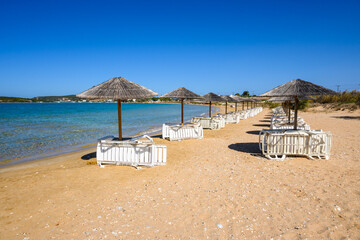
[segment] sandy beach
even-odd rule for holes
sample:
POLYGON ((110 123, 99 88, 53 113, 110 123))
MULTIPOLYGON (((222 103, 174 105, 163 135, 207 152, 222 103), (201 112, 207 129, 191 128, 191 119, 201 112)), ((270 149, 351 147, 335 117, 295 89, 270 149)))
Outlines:
POLYGON ((330 160, 314 160, 298 157, 291 157, 282 162, 271 161, 261 156, 258 146, 258 130, 269 127, 271 112, 268 108, 261 113, 238 124, 229 124, 223 129, 216 131, 204 130, 204 139, 171 142, 154 135, 154 142, 161 144, 166 144, 168 149, 167 165, 138 170, 132 167, 110 166, 103 168, 88 163, 95 162, 94 148, 41 160, 0 169, 0 239, 360 239, 360 112, 339 111, 335 112, 300 112, 300 116, 314 129, 320 129, 333 132, 333 144, 330 160))

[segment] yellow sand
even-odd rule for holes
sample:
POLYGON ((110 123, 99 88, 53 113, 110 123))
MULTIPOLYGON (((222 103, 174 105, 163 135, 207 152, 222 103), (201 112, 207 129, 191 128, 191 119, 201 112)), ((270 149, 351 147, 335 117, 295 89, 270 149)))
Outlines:
POLYGON ((260 156, 258 148, 258 130, 268 127, 270 110, 266 110, 258 115, 218 131, 204 130, 204 139, 173 142, 155 138, 156 143, 166 144, 168 148, 168 165, 139 170, 130 167, 113 166, 102 168, 88 163, 80 158, 96 150, 94 149, 53 157, 45 160, 0 169, 0 239, 205 239, 360 239, 360 112, 299 113, 310 125, 312 129, 321 129, 333 132, 333 144, 331 160, 311 160, 304 158, 289 158, 282 162, 270 161, 260 156))

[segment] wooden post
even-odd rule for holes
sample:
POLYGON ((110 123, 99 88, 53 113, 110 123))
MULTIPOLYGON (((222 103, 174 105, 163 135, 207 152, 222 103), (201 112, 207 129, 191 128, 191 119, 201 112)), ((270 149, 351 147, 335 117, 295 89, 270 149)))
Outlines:
POLYGON ((242 110, 244 110, 244 108, 245 102, 243 100, 242 105, 242 110))
POLYGON ((211 100, 209 103, 209 117, 211 117, 211 100))
POLYGON ((184 122, 184 99, 181 99, 181 123, 183 126, 184 122))
POLYGON ((247 110, 249 107, 249 102, 247 102, 247 110))
POLYGON ((235 112, 237 112, 237 103, 235 101, 235 112))
POLYGON ((295 109, 294 124, 294 129, 297 130, 297 123, 298 109, 298 103, 299 101, 297 96, 295 96, 295 109))
POLYGON ((119 136, 119 140, 122 141, 122 126, 121 111, 121 100, 119 99, 117 99, 118 107, 118 126, 119 136))
POLYGON ((289 101, 287 102, 288 110, 288 123, 292 122, 291 121, 291 102, 289 101))
POLYGON ((227 113, 227 102, 226 100, 225 113, 226 115, 227 113))

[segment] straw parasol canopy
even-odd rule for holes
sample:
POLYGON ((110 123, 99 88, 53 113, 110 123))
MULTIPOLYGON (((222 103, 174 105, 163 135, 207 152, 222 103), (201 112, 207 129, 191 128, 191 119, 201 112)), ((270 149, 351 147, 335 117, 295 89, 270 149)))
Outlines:
POLYGON ((211 117, 211 104, 212 102, 216 102, 225 101, 225 99, 224 99, 220 96, 214 93, 210 92, 202 96, 202 99, 207 102, 209 102, 209 117, 211 117))
POLYGON ((183 87, 181 87, 177 89, 165 94, 160 97, 163 98, 176 98, 181 99, 181 123, 183 126, 184 120, 184 99, 201 99, 201 96, 183 87))
POLYGON ((81 98, 104 99, 117 99, 118 107, 118 118, 119 136, 119 140, 122 140, 122 136, 121 113, 121 100, 134 99, 151 97, 159 95, 155 92, 140 85, 130 81, 122 77, 114 77, 109 80, 91 88, 81 93, 76 95, 77 97, 81 98))
POLYGON ((265 97, 275 97, 291 96, 293 97, 306 96, 313 95, 311 96, 322 95, 331 95, 338 94, 334 91, 326 88, 312 83, 310 82, 299 79, 297 79, 286 83, 271 90, 260 95, 260 96, 265 97))
POLYGON ((313 95, 313 96, 318 95, 333 95, 338 94, 334 91, 326 88, 312 83, 310 82, 299 79, 296 79, 279 86, 271 90, 260 95, 260 96, 265 97, 285 97, 287 96, 294 97, 295 101, 295 113, 294 128, 296 131, 297 127, 297 121, 298 105, 299 97, 313 95))
MULTIPOLYGON (((244 106, 245 102, 248 102, 249 100, 249 98, 245 97, 241 97, 237 95, 231 95, 232 98, 236 100, 238 101, 236 102, 242 102, 242 110, 244 110, 244 106)), ((235 111, 237 111, 237 104, 235 101, 235 111)))
POLYGON ((232 102, 236 103, 238 101, 233 98, 227 95, 223 95, 221 96, 225 101, 225 114, 227 114, 227 104, 228 102, 232 102))

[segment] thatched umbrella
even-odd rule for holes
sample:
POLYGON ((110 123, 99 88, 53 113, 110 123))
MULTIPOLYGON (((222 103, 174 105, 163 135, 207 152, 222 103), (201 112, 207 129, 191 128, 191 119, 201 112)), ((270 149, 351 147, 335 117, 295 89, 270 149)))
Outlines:
POLYGON ((296 131, 297 127, 297 121, 298 107, 299 97, 313 95, 311 96, 320 95, 333 95, 338 94, 334 91, 326 88, 312 83, 310 82, 299 79, 296 79, 279 86, 265 93, 260 95, 260 96, 267 97, 284 97, 288 96, 290 97, 294 97, 295 101, 295 113, 294 128, 296 131))
POLYGON ((91 88, 81 93, 76 95, 77 97, 81 98, 104 99, 117 99, 118 107, 118 118, 119 136, 119 140, 122 140, 121 107, 121 100, 134 99, 144 98, 156 96, 159 94, 138 84, 132 82, 122 77, 114 77, 109 80, 91 88))
MULTIPOLYGON (((244 98, 247 105, 247 110, 249 107, 249 102, 253 102, 253 100, 247 97, 245 98, 244 98)), ((244 106, 244 101, 243 104, 244 106)))
POLYGON ((177 89, 165 94, 160 97, 163 98, 176 98, 181 99, 181 123, 183 126, 184 120, 184 99, 201 99, 201 96, 200 96, 189 90, 183 87, 181 87, 177 89))
POLYGON ((225 114, 227 114, 227 103, 230 102, 236 102, 238 101, 229 96, 225 95, 221 95, 221 96, 225 101, 225 114))
POLYGON ((230 95, 230 97, 234 99, 235 101, 236 99, 235 106, 235 113, 237 110, 237 103, 238 103, 242 102, 243 106, 243 111, 244 109, 244 103, 246 100, 246 98, 238 96, 239 95, 230 95))
MULTIPOLYGON (((242 102, 242 110, 244 110, 245 101, 246 102, 250 100, 249 99, 245 97, 241 97, 236 95, 232 95, 230 96, 238 102, 238 103, 242 102)), ((237 108, 237 104, 235 104, 236 109, 237 108)))
POLYGON ((254 103, 254 107, 257 107, 258 105, 259 102, 260 104, 261 100, 253 98, 254 99, 252 99, 254 103))
POLYGON ((208 93, 202 96, 202 97, 204 101, 209 102, 209 117, 211 117, 211 104, 212 102, 216 102, 225 101, 222 97, 214 93, 210 92, 211 93, 208 93))

